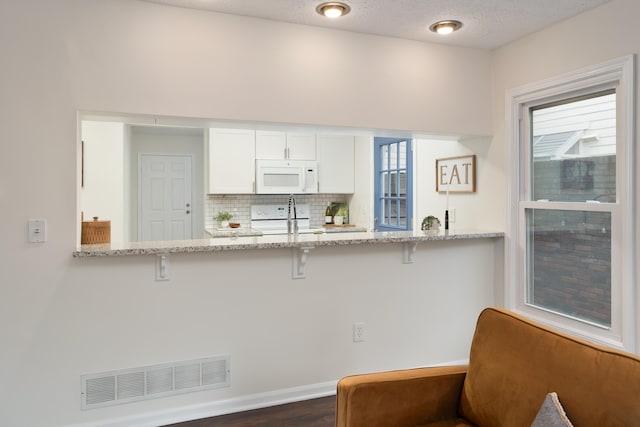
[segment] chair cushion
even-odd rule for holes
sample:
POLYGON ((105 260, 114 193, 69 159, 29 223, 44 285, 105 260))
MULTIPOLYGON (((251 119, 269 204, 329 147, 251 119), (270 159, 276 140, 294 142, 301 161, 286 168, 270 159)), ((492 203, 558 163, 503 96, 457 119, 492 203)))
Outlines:
POLYGON ((552 392, 547 395, 531 426, 532 427, 573 427, 573 426, 566 414, 560 402, 556 393, 552 392))

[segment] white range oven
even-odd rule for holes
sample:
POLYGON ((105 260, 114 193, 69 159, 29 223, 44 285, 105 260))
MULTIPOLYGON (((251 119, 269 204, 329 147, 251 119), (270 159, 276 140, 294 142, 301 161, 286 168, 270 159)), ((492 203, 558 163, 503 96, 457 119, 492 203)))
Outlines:
MULTIPOLYGON (((287 220, 289 212, 289 205, 251 205, 251 228, 260 231, 265 235, 287 234, 287 220)), ((297 218, 299 234, 307 234, 317 232, 323 232, 324 228, 312 228, 310 225, 310 210, 309 205, 301 204, 303 205, 291 205, 290 210, 291 219, 297 218)))

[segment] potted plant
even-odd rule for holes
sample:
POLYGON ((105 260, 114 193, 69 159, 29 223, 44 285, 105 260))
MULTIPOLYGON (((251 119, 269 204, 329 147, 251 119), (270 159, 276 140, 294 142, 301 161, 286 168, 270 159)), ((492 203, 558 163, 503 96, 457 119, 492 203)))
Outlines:
POLYGON ((225 211, 221 211, 216 214, 213 219, 217 221, 220 228, 227 228, 229 225, 229 220, 234 216, 229 212, 225 211))
POLYGON ((427 232, 437 233, 439 231, 440 225, 441 224, 438 218, 434 216, 430 215, 429 215, 422 220, 421 229, 422 231, 427 232))
POLYGON ((333 219, 333 223, 337 225, 348 224, 349 214, 348 204, 343 202, 332 202, 330 209, 332 213, 333 219))

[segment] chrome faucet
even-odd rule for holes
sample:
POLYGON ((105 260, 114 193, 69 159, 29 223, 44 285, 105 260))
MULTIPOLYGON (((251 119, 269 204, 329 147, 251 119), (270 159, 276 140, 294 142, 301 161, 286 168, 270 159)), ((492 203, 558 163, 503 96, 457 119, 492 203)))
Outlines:
POLYGON ((291 235, 293 233, 294 237, 298 235, 298 229, 297 216, 296 203, 293 194, 289 195, 288 203, 287 226, 288 235, 291 235), (292 221, 291 213, 292 205, 293 207, 293 219, 292 221))

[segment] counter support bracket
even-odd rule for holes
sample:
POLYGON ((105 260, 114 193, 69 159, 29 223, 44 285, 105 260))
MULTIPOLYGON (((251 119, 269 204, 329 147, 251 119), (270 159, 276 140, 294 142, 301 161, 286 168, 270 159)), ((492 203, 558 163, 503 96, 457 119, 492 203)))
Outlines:
POLYGON ((169 258, 169 254, 156 254, 155 269, 155 281, 169 281, 170 279, 169 258))
POLYGON ((417 240, 416 242, 407 242, 403 243, 403 263, 406 264, 412 264, 413 260, 418 244, 417 240))
POLYGON ((309 252, 315 247, 313 246, 302 246, 297 248, 293 248, 292 265, 292 279, 305 279, 305 269, 309 252))

